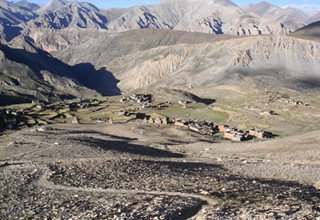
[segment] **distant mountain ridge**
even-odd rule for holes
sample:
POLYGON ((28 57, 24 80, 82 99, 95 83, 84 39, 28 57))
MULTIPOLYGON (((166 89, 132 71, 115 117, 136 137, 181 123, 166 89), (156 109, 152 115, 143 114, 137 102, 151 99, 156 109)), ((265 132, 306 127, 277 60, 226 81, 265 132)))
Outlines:
POLYGON ((45 5, 39 8, 36 12, 39 16, 28 23, 27 26, 36 26, 33 28, 46 27, 44 28, 59 29, 66 28, 71 26, 75 26, 81 28, 98 28, 105 29, 108 22, 107 18, 103 14, 98 8, 91 4, 74 1, 58 0, 53 0, 45 5))
POLYGON ((281 8, 266 2, 251 4, 242 8, 229 0, 163 0, 160 4, 152 5, 139 6, 122 9, 100 9, 90 3, 66 0, 51 0, 47 3, 41 6, 22 0, 15 3, 4 0, 0 0, 0 28, 2 31, 0 37, 7 41, 22 33, 26 36, 31 36, 34 40, 49 30, 57 30, 70 28, 93 29, 107 30, 111 32, 118 32, 146 28, 179 30, 191 32, 199 32, 215 34, 244 35, 256 35, 267 34, 282 35, 290 33, 316 20, 320 16, 316 15, 311 17, 297 8, 281 8))
POLYGON ((272 34, 287 34, 305 25, 305 21, 301 17, 297 18, 288 11, 277 7, 278 16, 274 20, 272 15, 265 17, 248 10, 243 9, 231 1, 227 0, 170 0, 168 1, 163 1, 158 5, 139 6, 130 8, 122 15, 118 18, 114 20, 108 25, 109 29, 116 31, 121 31, 144 28, 157 28, 179 30, 194 32, 200 32, 216 34, 247 35, 272 34))

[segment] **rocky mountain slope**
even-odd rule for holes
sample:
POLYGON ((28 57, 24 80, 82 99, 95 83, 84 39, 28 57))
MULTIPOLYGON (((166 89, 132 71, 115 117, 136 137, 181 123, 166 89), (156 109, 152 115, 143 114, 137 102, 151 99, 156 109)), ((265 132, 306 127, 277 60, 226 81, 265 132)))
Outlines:
POLYGON ((35 10, 37 6, 32 7, 33 4, 26 4, 28 3, 22 1, 20 2, 15 3, 9 2, 5 0, 0 0, 0 37, 4 40, 9 41, 19 34, 19 33, 21 29, 18 25, 24 22, 26 22, 36 17, 37 16, 35 12, 33 11, 35 10))
POLYGON ((22 32, 24 36, 32 37, 35 42, 40 37, 48 32, 64 29, 94 29, 107 30, 111 32, 118 32, 146 28, 179 30, 193 32, 199 32, 215 34, 244 35, 253 35, 270 34, 283 35, 294 31, 308 24, 308 22, 313 21, 316 17, 310 18, 310 16, 295 8, 290 7, 283 9, 265 2, 250 5, 244 8, 240 7, 229 0, 167 0, 155 5, 138 6, 124 9, 110 9, 102 10, 89 3, 66 0, 50 0, 47 4, 40 6, 24 1, 13 3, 1 0, 0 16, 2 28, 3 38, 9 41, 18 35, 22 32))
POLYGON ((32 3, 26 0, 21 0, 14 3, 14 4, 22 9, 29 11, 30 11, 34 12, 40 8, 40 6, 34 3, 32 3))
POLYGON ((245 7, 246 12, 251 13, 253 13, 274 24, 279 24, 283 27, 287 27, 288 28, 292 31, 304 26, 309 18, 309 16, 302 11, 296 8, 290 7, 285 8, 281 8, 264 1, 256 4, 251 4, 245 7))
POLYGON ((129 9, 121 16, 110 23, 108 27, 112 30, 120 31, 143 28, 161 28, 196 32, 200 32, 218 34, 247 35, 270 34, 284 34, 295 30, 300 27, 304 26, 304 18, 287 10, 278 9, 265 16, 260 14, 252 13, 251 10, 244 10, 229 0, 170 0, 168 1, 163 1, 158 5, 135 7, 129 9))
POLYGON ((234 38, 227 39, 208 35, 198 42, 193 42, 192 38, 196 38, 199 34, 164 30, 137 30, 115 34, 104 34, 98 38, 86 41, 86 44, 82 44, 54 53, 56 57, 71 65, 84 61, 93 64, 96 69, 106 67, 121 82, 117 85, 123 91, 130 91, 134 89, 145 87, 169 87, 190 86, 197 87, 233 84, 238 84, 251 86, 302 89, 318 88, 320 77, 319 73, 320 65, 320 44, 314 41, 302 40, 285 36, 258 36, 234 38), (181 40, 185 38, 191 40, 181 40))
POLYGON ((257 4, 252 4, 242 9, 231 1, 221 0, 203 0, 199 1, 191 0, 184 1, 180 0, 163 1, 159 4, 121 9, 111 9, 101 10, 88 3, 82 3, 65 0, 52 0, 35 11, 38 17, 26 23, 19 25, 23 27, 23 35, 32 38, 36 45, 47 51, 53 51, 63 49, 72 45, 79 43, 85 34, 95 37, 106 31, 111 32, 122 32, 137 29, 169 29, 186 31, 191 32, 201 32, 215 34, 244 35, 277 34, 285 34, 304 26, 308 16, 298 9, 290 8, 283 9, 265 2, 257 4))
POLYGON ((33 25, 37 27, 42 27, 56 29, 60 29, 69 27, 90 28, 99 28, 106 29, 107 19, 99 9, 90 3, 73 1, 61 0, 53 0, 41 7, 36 11, 39 16, 35 19, 31 21, 28 25, 33 25))
MULTIPOLYGON (((40 100, 45 102, 52 101, 57 101, 63 99, 79 97, 91 97, 99 94, 83 86, 75 77, 73 68, 52 57, 47 53, 38 49, 26 40, 21 40, 19 46, 15 48, 0 43, 0 101, 0 105, 23 102, 30 102, 33 100, 40 100)), ((19 45, 17 41, 15 45, 19 45)))

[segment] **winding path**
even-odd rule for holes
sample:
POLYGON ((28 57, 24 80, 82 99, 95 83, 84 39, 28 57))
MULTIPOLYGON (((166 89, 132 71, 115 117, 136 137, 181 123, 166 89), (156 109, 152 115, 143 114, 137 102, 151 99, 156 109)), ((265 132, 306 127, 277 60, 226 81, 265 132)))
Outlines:
POLYGON ((203 213, 205 213, 207 208, 217 205, 218 201, 208 197, 201 195, 193 194, 178 192, 156 191, 135 190, 115 189, 90 188, 80 187, 71 187, 60 185, 55 184, 48 180, 51 174, 48 168, 42 168, 44 174, 34 183, 39 187, 55 190, 71 191, 80 192, 97 193, 116 194, 137 195, 141 194, 148 195, 156 195, 175 196, 198 199, 201 200, 205 203, 198 212, 198 213, 191 218, 198 220, 203 219, 203 213))

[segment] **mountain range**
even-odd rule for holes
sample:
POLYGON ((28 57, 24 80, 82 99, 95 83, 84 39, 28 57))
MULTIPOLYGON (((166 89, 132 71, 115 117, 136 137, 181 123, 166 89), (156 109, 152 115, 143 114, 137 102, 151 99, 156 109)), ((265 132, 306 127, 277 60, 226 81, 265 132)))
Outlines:
POLYGON ((62 0, 53 0, 41 6, 24 1, 12 3, 4 0, 0 0, 0 18, 1 38, 0 51, 1 64, 0 75, 0 89, 3 104, 36 100, 47 102, 69 98, 105 95, 116 95, 134 90, 167 87, 208 87, 220 85, 240 85, 267 88, 273 87, 300 90, 319 89, 320 76, 319 13, 308 14, 294 7, 283 8, 264 2, 241 7, 228 0, 166 0, 157 5, 151 5, 117 9, 100 9, 90 3, 62 0))
POLYGON ((52 0, 41 6, 30 3, 24 0, 14 3, 4 0, 0 0, 0 23, 2 27, 2 37, 6 40, 10 40, 21 33, 25 35, 40 32, 40 34, 46 30, 57 30, 75 27, 80 28, 91 28, 102 29, 116 32, 147 28, 177 30, 218 34, 243 35, 278 34, 286 34, 294 31, 308 24, 319 20, 319 13, 312 16, 296 8, 291 7, 283 8, 264 2, 249 5, 241 7, 228 0, 166 0, 157 5, 138 6, 124 9, 100 9, 89 3, 64 0, 52 0))

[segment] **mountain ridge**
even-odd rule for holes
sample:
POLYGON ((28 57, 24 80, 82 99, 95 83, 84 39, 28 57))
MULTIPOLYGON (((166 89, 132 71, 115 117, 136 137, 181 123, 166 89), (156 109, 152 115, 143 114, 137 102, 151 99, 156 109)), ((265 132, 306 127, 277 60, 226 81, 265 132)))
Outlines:
POLYGON ((111 35, 102 35, 93 41, 87 41, 86 45, 81 44, 52 54, 70 65, 77 63, 81 60, 91 63, 97 68, 107 67, 119 81, 118 85, 121 90, 126 92, 145 87, 153 87, 198 86, 213 86, 221 84, 240 83, 250 86, 260 86, 264 82, 263 87, 273 86, 278 87, 287 87, 293 89, 305 89, 314 82, 318 82, 320 78, 318 71, 320 67, 320 44, 314 41, 302 40, 287 36, 256 36, 221 38, 221 36, 216 37, 205 39, 196 43, 191 41, 179 40, 183 35, 198 35, 196 33, 180 32, 176 33, 177 38, 173 41, 174 37, 163 38, 164 35, 175 34, 176 31, 168 30, 146 30, 127 31, 111 35), (135 44, 128 44, 128 42, 135 42, 135 44), (112 45, 116 42, 117 46, 112 45))
POLYGON ((39 6, 24 0, 14 3, 3 0, 0 3, 5 6, 0 9, 0 17, 5 8, 11 8, 10 16, 3 12, 2 19, 6 24, 0 23, 0 27, 2 30, 2 39, 9 41, 21 34, 29 37, 32 32, 32 37, 35 41, 37 37, 37 32, 41 33, 51 30, 56 30, 70 28, 107 30, 111 32, 118 32, 144 28, 159 29, 166 29, 215 34, 246 35, 259 35, 263 34, 282 35, 288 34, 306 25, 315 20, 317 16, 311 17, 300 10, 295 8, 281 8, 266 2, 257 3, 241 8, 233 2, 228 0, 175 0, 161 1, 160 4, 137 6, 121 9, 101 9, 90 3, 66 0, 52 0, 43 5, 39 6), (21 18, 15 18, 16 14, 23 15, 21 18))

